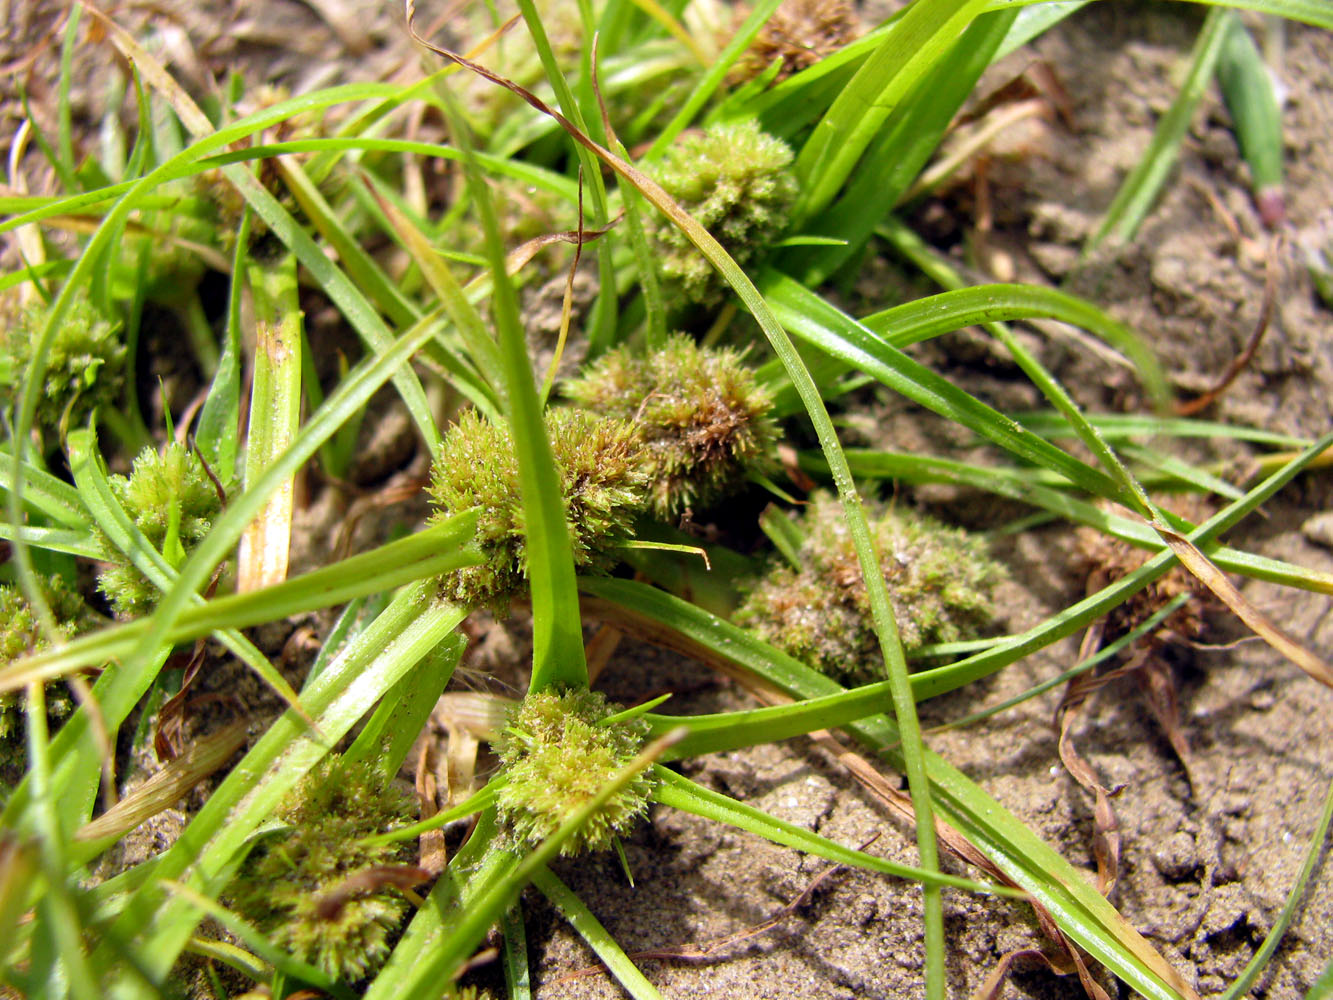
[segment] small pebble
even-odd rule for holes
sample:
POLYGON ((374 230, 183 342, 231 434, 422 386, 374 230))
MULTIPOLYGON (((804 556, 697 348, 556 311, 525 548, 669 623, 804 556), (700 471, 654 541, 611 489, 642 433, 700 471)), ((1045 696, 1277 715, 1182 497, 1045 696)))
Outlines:
POLYGON ((1301 531, 1305 538, 1314 543, 1333 549, 1333 510, 1314 515, 1302 524, 1301 531))

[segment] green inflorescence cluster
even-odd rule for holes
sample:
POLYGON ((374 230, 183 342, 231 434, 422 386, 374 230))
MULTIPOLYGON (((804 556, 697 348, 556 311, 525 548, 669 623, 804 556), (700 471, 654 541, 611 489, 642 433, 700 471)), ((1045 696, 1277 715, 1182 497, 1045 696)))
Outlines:
MULTIPOLYGON (((48 648, 50 641, 42 632, 32 606, 18 587, 0 584, 0 665, 9 665, 24 656, 48 648)), ((70 638, 94 627, 97 619, 78 593, 60 577, 39 577, 38 582, 56 623, 59 639, 70 638)), ((26 758, 23 721, 25 711, 24 698, 21 693, 8 692, 0 695, 0 766, 21 766, 26 758)), ((52 681, 45 685, 48 728, 58 724, 73 711, 74 703, 63 681, 52 681)))
MULTIPOLYGON (((736 615, 737 623, 753 629, 765 640, 838 679, 860 683, 883 679, 883 662, 858 559, 837 498, 825 493, 814 495, 800 522, 806 536, 798 552, 799 569, 785 561, 775 562, 767 574, 754 582, 736 615)), ((983 540, 912 510, 867 504, 873 545, 880 561, 903 646, 909 652, 928 643, 955 641, 972 636, 994 617, 993 588, 1006 575, 1002 566, 990 557, 983 540)))
MULTIPOLYGON (((477 540, 487 558, 483 564, 452 572, 442 582, 442 596, 465 605, 501 609, 526 586, 527 566, 524 517, 519 486, 518 461, 510 432, 469 410, 448 430, 434 465, 430 492, 442 518, 480 507, 477 540)), ((584 571, 602 571, 614 564, 614 548, 630 537, 634 518, 644 507, 644 477, 637 463, 634 433, 626 422, 569 409, 554 409, 547 413, 547 429, 557 471, 576 565, 584 571)))
POLYGON ((388 783, 374 761, 349 763, 331 755, 312 770, 281 804, 277 815, 287 828, 264 839, 249 856, 226 893, 230 905, 277 945, 339 980, 356 982, 378 971, 390 952, 389 940, 411 910, 409 901, 397 891, 384 889, 347 890, 348 880, 367 870, 414 863, 415 849, 411 840, 376 846, 364 844, 364 839, 412 822, 416 808, 410 795, 388 783), (334 896, 340 905, 329 905, 334 896))
MULTIPOLYGON (((619 549, 632 538, 633 521, 646 511, 661 519, 673 519, 699 505, 712 504, 742 486, 750 477, 771 472, 777 432, 770 397, 734 350, 702 348, 682 333, 642 357, 623 347, 607 353, 565 388, 574 406, 549 409, 546 421, 576 563, 581 571, 604 572, 616 563, 619 549)), ((477 538, 487 561, 449 574, 442 583, 442 596, 468 606, 487 606, 500 611, 526 587, 526 547, 517 458, 509 430, 467 410, 447 432, 433 468, 430 494, 442 518, 479 507, 477 538)))
MULTIPOLYGON (((146 447, 134 461, 130 477, 115 475, 109 477, 110 490, 138 529, 172 566, 177 566, 207 534, 223 506, 223 498, 199 457, 182 443, 173 441, 161 452, 146 447)), ((116 549, 104 540, 103 547, 109 566, 99 574, 98 585, 120 616, 133 617, 151 610, 160 595, 156 587, 116 549)))
POLYGON ((671 336, 663 348, 640 357, 623 347, 606 353, 564 389, 577 406, 631 422, 642 449, 640 465, 647 477, 647 487, 652 513, 668 520, 697 505, 707 505, 736 490, 751 473, 769 470, 777 432, 771 416, 772 399, 734 350, 702 348, 685 334, 671 336))
MULTIPOLYGON (((654 178, 689 214, 707 229, 742 268, 757 261, 787 224, 788 214, 797 194, 797 182, 790 168, 793 153, 785 143, 763 132, 752 120, 710 127, 703 132, 685 135, 651 170, 654 178)), ((721 278, 690 241, 673 223, 664 219, 657 224, 655 238, 662 255, 662 272, 670 288, 695 303, 710 306, 722 301, 724 285, 721 278)))
MULTIPOLYGON (((536 846, 555 832, 577 809, 584 805, 637 756, 647 738, 648 724, 639 717, 602 724, 604 719, 620 710, 599 693, 586 690, 530 692, 514 713, 496 748, 508 777, 497 798, 497 812, 516 845, 536 846)), ((652 787, 651 777, 641 773, 562 844, 561 853, 566 856, 610 848, 618 835, 626 832, 646 811, 652 787)))
MULTIPOLYGON (((65 312, 50 347, 35 414, 36 426, 55 432, 63 426, 81 426, 93 409, 117 402, 123 389, 126 347, 119 337, 118 325, 105 318, 84 298, 75 298, 65 312)), ((13 308, 0 309, 0 400, 8 410, 18 400, 33 357, 33 349, 50 314, 47 307, 34 306, 25 309, 13 308)))

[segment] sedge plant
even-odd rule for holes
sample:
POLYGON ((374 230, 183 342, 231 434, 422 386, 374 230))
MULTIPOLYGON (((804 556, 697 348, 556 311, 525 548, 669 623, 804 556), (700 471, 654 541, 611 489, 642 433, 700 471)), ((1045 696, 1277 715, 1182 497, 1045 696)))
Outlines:
MULTIPOLYGON (((67 84, 45 149, 61 191, 4 197, 2 232, 46 233, 75 211, 94 223, 71 254, 44 238, 44 256, 2 280, 50 292, 10 382, 9 436, 0 463, 16 577, 46 638, 0 669, 0 691, 28 699, 27 770, 4 806, 5 851, 25 877, 0 884, 6 926, 0 980, 27 995, 163 997, 188 953, 274 994, 424 998, 462 992, 456 980, 500 923, 509 996, 530 996, 522 910, 528 885, 556 904, 632 997, 660 994, 555 870, 620 843, 651 808, 682 809, 835 862, 921 884, 924 995, 946 995, 943 888, 1035 900, 1067 940, 1144 997, 1182 1000, 1190 985, 1070 863, 922 740, 915 704, 998 672, 1088 626, 1182 563, 1300 668, 1329 684, 1326 664, 1259 618, 1218 580, 1221 570, 1327 593, 1327 576, 1216 541, 1326 453, 1333 435, 1311 442, 1151 415, 1085 415, 1007 325, 1040 317, 1074 323, 1133 360, 1151 401, 1165 384, 1142 340, 1089 302, 1048 288, 957 283, 924 249, 914 259, 949 291, 853 316, 823 286, 880 244, 911 245, 895 210, 988 64, 1052 23, 974 0, 921 0, 807 61, 732 74, 778 5, 759 3, 714 60, 671 8, 617 1, 580 5, 577 32, 562 22, 558 45, 532 0, 517 6, 550 99, 486 68, 490 35, 474 61, 417 36, 438 65, 410 83, 356 83, 249 106, 198 106, 136 38, 89 8, 100 38, 134 66, 138 125, 129 154, 84 171, 73 149, 67 84), (96 430, 110 396, 64 407, 60 462, 33 444, 65 322, 92 301, 113 331, 138 332, 147 272, 112 250, 148 214, 167 233, 180 185, 205 176, 239 199, 227 213, 191 211, 190 243, 209 267, 225 262, 231 288, 215 351, 193 351, 206 392, 194 442, 145 453, 125 479, 106 470, 136 458, 96 430), (104 841, 83 837, 118 736, 144 750, 153 709, 170 692, 172 654, 197 642, 237 659, 282 696, 282 714, 250 720, 255 738, 191 813, 183 833, 150 860, 88 878, 104 841), (974 487, 1146 550, 1148 560, 1020 634, 975 640, 995 570, 973 540, 862 501, 885 481, 974 487), (918 864, 901 865, 787 823, 665 767, 671 760, 776 741, 838 726, 909 783, 918 864), (821 671, 822 646, 781 641, 760 601, 733 615, 759 563, 725 544, 669 534, 687 512, 696 523, 747 490, 796 491, 807 474, 833 486, 810 506, 808 542, 832 542, 837 570, 863 588, 837 612, 857 625, 857 668, 821 671), (317 458, 330 469, 374 394, 390 386, 431 458, 433 515, 399 537, 291 574, 287 562, 298 477, 317 458), (413 802, 393 784, 464 653, 469 619, 480 609, 531 618, 528 689, 483 732, 500 763, 481 790, 410 823, 413 802), (596 258, 598 296, 584 322, 590 363, 556 394, 540 393, 492 185, 498 177, 587 211, 585 232, 565 235, 596 258), (791 702, 714 715, 672 716, 611 704, 592 689, 584 627, 594 618, 689 652, 791 702), (830 411, 870 380, 970 430, 1007 456, 992 464, 842 447, 830 411), (1047 399, 1050 410, 1018 422, 902 352, 909 344, 982 323, 1047 399), (1154 498, 1170 488, 1213 489, 1215 473, 1146 457, 1132 442, 1145 433, 1245 437, 1266 450, 1264 474, 1197 525, 1165 511, 1154 498), (63 641, 32 566, 51 555, 131 567, 142 586, 116 623, 63 641), (329 388, 310 378, 297 282, 332 306, 362 351, 329 388), (280 652, 241 631, 328 608, 342 609, 295 690, 274 663, 280 652), (936 591, 941 560, 973 571, 925 620, 915 620, 889 563, 903 556, 936 591), (423 158, 453 164, 467 192, 445 207, 406 194, 423 158), (84 706, 63 720, 46 712, 43 682, 100 668, 84 706), (941 873, 936 820, 970 842, 990 866, 969 878, 941 873), (468 818, 471 832, 433 869, 389 878, 450 824, 468 818), (506 89, 507 119, 473 134, 466 101, 478 84, 506 89), (629 155, 604 104, 643 105, 641 161, 629 155), (712 344, 743 309, 764 335, 748 352, 712 344), (678 108, 653 107, 648 95, 666 65, 690 84, 678 108), (439 135, 404 138, 397 122, 417 108, 448 123, 439 135), (329 110, 340 124, 314 135, 279 127, 329 110), (717 570, 707 608, 696 598, 702 551, 717 570), (311 899, 263 886, 293 876, 311 899), (236 577, 219 571, 246 539, 236 577), (149 141, 168 119, 177 142, 149 141), (782 447, 784 436, 819 445, 804 452, 782 447), (239 233, 220 230, 240 203, 239 233)), ((783 513, 764 525, 783 557, 806 560, 795 522, 783 513)), ((1266 9, 1333 29, 1328 11, 1300 0, 1267 0, 1266 9)), ((67 67, 83 38, 73 16, 61 41, 67 67)))

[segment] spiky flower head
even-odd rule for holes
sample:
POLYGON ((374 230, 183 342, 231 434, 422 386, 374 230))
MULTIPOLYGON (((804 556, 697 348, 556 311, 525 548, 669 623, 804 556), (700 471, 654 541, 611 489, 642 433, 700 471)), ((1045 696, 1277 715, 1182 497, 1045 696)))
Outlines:
MULTIPOLYGON (((742 268, 759 259, 785 225, 797 192, 796 178, 789 168, 793 153, 785 143, 761 131, 754 121, 721 125, 686 135, 651 169, 655 180, 692 216, 714 236, 742 268)), ((662 271, 669 284, 695 304, 714 305, 722 301, 723 281, 685 235, 671 222, 662 218, 654 231, 662 255, 662 271)))
MULTIPOLYGON (((556 831, 572 814, 591 799, 637 756, 647 738, 648 725, 639 718, 602 723, 620 707, 608 704, 603 694, 576 688, 562 693, 547 691, 529 694, 515 711, 496 748, 508 777, 497 798, 497 811, 516 845, 536 846, 556 831)), ((586 824, 562 843, 561 854, 569 857, 590 850, 606 850, 646 812, 652 785, 649 775, 642 773, 593 815, 586 824)))
MULTIPOLYGON (((49 350, 35 417, 38 427, 56 431, 63 426, 81 426, 95 408, 118 401, 123 387, 126 347, 118 335, 118 325, 105 318, 84 298, 74 298, 61 320, 49 350)), ((24 309, 12 306, 0 310, 0 399, 8 409, 18 400, 33 357, 33 350, 50 314, 48 307, 34 306, 24 309)))
MULTIPOLYGON (((42 631, 32 606, 19 588, 11 585, 0 585, 0 665, 7 665, 26 655, 48 648, 50 640, 42 631)), ((57 635, 51 638, 68 639, 95 626, 96 618, 78 593, 59 577, 39 576, 38 583, 55 620, 57 635)), ((22 724, 24 699, 21 693, 10 692, 0 695, 0 760, 23 758, 24 753, 22 724)), ((69 715, 75 706, 63 681, 55 681, 45 684, 48 727, 58 723, 69 715)))
POLYGON ((607 352, 566 388, 566 394, 580 407, 632 422, 642 449, 640 463, 648 478, 648 493, 653 514, 667 520, 696 505, 707 505, 735 491, 752 472, 765 473, 771 465, 777 427, 769 414, 773 401, 735 351, 701 347, 685 334, 671 336, 664 347, 640 357, 623 347, 607 352))
MULTIPOLYGON (((446 434, 433 469, 430 492, 442 518, 479 506, 481 512, 476 535, 487 562, 449 573, 441 583, 444 597, 468 606, 488 606, 500 612, 526 586, 527 556, 517 457, 509 429, 494 425, 473 411, 466 411, 446 434)), ((614 548, 631 537, 633 519, 644 507, 644 476, 637 466, 637 446, 633 429, 627 422, 571 409, 550 410, 546 421, 576 565, 583 570, 604 571, 615 563, 614 548)))
MULTIPOLYGON (((113 495, 146 538, 175 567, 207 534, 222 508, 223 499, 199 457, 182 443, 173 441, 160 453, 150 447, 144 449, 134 461, 130 477, 113 475, 108 479, 113 495)), ((104 541, 104 555, 111 565, 100 573, 98 584, 120 616, 136 616, 149 610, 158 600, 159 592, 120 552, 104 541)))
MULTIPOLYGON (((838 499, 824 492, 814 495, 800 522, 806 536, 798 552, 799 569, 784 561, 773 565, 767 575, 754 582, 736 616, 737 623, 754 629, 763 639, 838 679, 861 683, 883 679, 883 662, 859 563, 838 499)), ((1003 567, 989 556, 984 541, 913 510, 867 504, 872 542, 881 565, 903 647, 908 652, 928 643, 956 641, 972 636, 993 617, 992 589, 1005 576, 1003 567)))
POLYGON ((263 840, 250 855, 226 893, 232 907, 274 943, 331 976, 352 983, 376 972, 390 954, 389 940, 412 908, 406 898, 366 875, 394 866, 411 865, 415 853, 411 841, 369 846, 363 839, 411 823, 415 812, 412 797, 386 780, 374 761, 350 763, 332 755, 319 764, 289 793, 277 813, 287 828, 263 840))

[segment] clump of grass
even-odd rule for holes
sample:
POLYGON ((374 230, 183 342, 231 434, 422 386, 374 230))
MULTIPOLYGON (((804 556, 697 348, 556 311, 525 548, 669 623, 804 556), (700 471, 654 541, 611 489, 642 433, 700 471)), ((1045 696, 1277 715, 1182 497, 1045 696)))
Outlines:
POLYGON ((642 449, 640 458, 653 514, 664 520, 725 497, 755 473, 764 474, 771 465, 777 427, 770 415, 772 399, 734 350, 702 348, 684 334, 672 336, 663 347, 641 356, 624 347, 608 352, 565 388, 567 394, 577 405, 602 414, 632 422, 642 449))
MULTIPOLYGON (((487 559, 484 564, 455 571, 442 580, 442 596, 466 606, 487 606, 499 612, 525 588, 527 572, 526 532, 520 495, 518 461, 509 429, 491 423, 474 411, 466 411, 445 435, 432 475, 430 493, 442 518, 474 508, 482 509, 476 536, 487 559)), ((547 414, 547 428, 558 472, 575 563, 581 570, 604 571, 614 564, 616 547, 631 537, 633 520, 645 505, 645 480, 638 461, 639 448, 633 427, 626 421, 570 409, 554 409, 547 414)))
MULTIPOLYGON (((740 267, 745 268, 764 254, 785 225, 797 192, 797 181, 789 168, 793 155, 786 143, 763 132, 753 120, 710 127, 703 132, 686 134, 652 170, 655 180, 691 215, 718 240, 740 267)), ((670 288, 699 305, 712 306, 722 301, 725 286, 717 273, 678 227, 664 221, 656 227, 655 240, 662 254, 661 268, 670 288)))
MULTIPOLYGON (((202 460, 183 443, 172 441, 160 453, 150 447, 143 450, 134 461, 130 476, 113 475, 108 479, 113 494, 137 528, 173 567, 179 567, 192 549, 205 538, 223 507, 223 491, 207 473, 202 460)), ((145 613, 155 605, 160 592, 123 554, 104 542, 105 558, 111 564, 99 574, 98 585, 118 615, 129 618, 145 613)))
MULTIPOLYGON (((837 499, 827 494, 816 494, 799 522, 804 538, 794 563, 775 561, 766 575, 753 582, 736 616, 737 622, 755 630, 762 638, 841 681, 864 682, 882 679, 883 664, 857 556, 837 499)), ((928 643, 956 641, 972 636, 993 618, 992 588, 1005 576, 1002 566, 989 557, 984 541, 913 510, 869 505, 871 538, 881 564, 904 650, 908 653, 928 643)))
POLYGON ((288 827, 260 843, 227 891, 232 907, 278 945, 337 979, 356 981, 376 972, 390 953, 389 940, 411 908, 407 898, 395 891, 361 887, 355 877, 371 870, 412 863, 415 854, 409 841, 367 845, 365 838, 412 822, 415 806, 410 795, 387 782, 373 760, 350 763, 331 755, 313 770, 286 798, 276 814, 288 827))
MULTIPOLYGON (((119 337, 119 324, 103 316, 85 297, 76 297, 64 314, 46 359, 46 368, 35 414, 36 426, 58 434, 62 428, 81 426, 97 407, 117 402, 123 391, 126 347, 119 337)), ((6 409, 14 407, 33 359, 31 354, 49 314, 45 306, 21 308, 12 303, 0 307, 0 400, 6 409)))
MULTIPOLYGON (((508 778, 497 799, 498 814, 517 845, 537 846, 634 759, 646 740, 649 725, 640 718, 607 721, 619 708, 608 704, 603 694, 582 688, 559 693, 550 690, 528 694, 512 716, 496 748, 508 778)), ((607 849, 646 812, 652 779, 641 773, 562 844, 561 853, 566 856, 607 849)))
MULTIPOLYGON (((89 896, 78 844, 36 846, 47 829, 74 830, 90 816, 103 757, 94 739, 54 743, 33 795, 15 793, 13 827, 50 862, 19 903, 52 932, 16 939, 14 967, 2 971, 21 993, 60 980, 80 995, 137 990, 161 981, 198 919, 197 901, 178 895, 167 880, 241 865, 248 881, 229 896, 270 939, 341 979, 361 979, 370 999, 454 994, 453 981, 502 912, 515 997, 525 992, 520 911, 510 909, 531 879, 575 924, 633 996, 656 994, 533 851, 609 790, 610 775, 635 784, 564 846, 565 853, 607 847, 655 800, 889 875, 915 875, 929 886, 923 893, 926 995, 944 996, 946 966, 932 810, 1068 919, 1068 935, 1144 995, 1168 996, 1176 977, 1091 885, 1000 805, 944 762, 922 753, 913 695, 900 669, 891 670, 895 724, 864 716, 884 710, 884 690, 832 693, 829 680, 753 640, 700 605, 694 579, 657 594, 646 583, 582 579, 587 591, 609 605, 607 622, 640 621, 672 648, 703 648, 718 662, 799 699, 819 702, 698 719, 647 716, 607 723, 612 708, 591 693, 575 564, 584 571, 608 568, 630 538, 635 518, 649 508, 660 517, 716 501, 746 476, 763 473, 774 431, 737 358, 719 363, 686 341, 671 342, 661 357, 620 352, 626 340, 664 341, 671 318, 657 294, 624 294, 653 264, 635 233, 610 232, 597 246, 601 298, 590 324, 590 352, 612 352, 603 370, 616 406, 549 413, 527 378, 529 363, 503 268, 489 275, 498 344, 446 332, 435 346, 460 355, 440 370, 404 366, 411 347, 436 337, 434 307, 446 299, 456 333, 481 322, 465 306, 485 276, 459 297, 443 273, 428 281, 436 250, 472 263, 479 249, 454 223, 472 202, 488 217, 485 179, 471 179, 471 195, 441 205, 436 184, 411 191, 389 141, 423 82, 405 82, 397 97, 382 89, 311 93, 308 106, 374 99, 350 110, 345 138, 364 148, 346 165, 332 144, 309 159, 257 164, 257 176, 276 200, 243 183, 244 196, 272 222, 269 243, 285 245, 367 346, 367 358, 318 404, 308 426, 291 429, 291 474, 391 377, 430 446, 440 451, 432 492, 444 515, 479 509, 485 565, 435 580, 441 566, 475 557, 466 547, 472 517, 429 538, 356 557, 366 576, 340 567, 270 594, 210 605, 175 621, 173 634, 191 635, 290 617, 351 598, 296 708, 316 725, 272 727, 191 821, 187 835, 130 877, 126 904, 89 896), (408 817, 377 775, 329 760, 288 799, 251 859, 242 862, 241 845, 271 820, 311 737, 337 742, 371 712, 361 737, 381 737, 401 755, 420 729, 466 643, 456 630, 470 608, 525 593, 532 567, 532 690, 497 746, 505 765, 475 804, 501 799, 499 810, 487 804, 424 906, 399 938, 406 907, 382 888, 403 854, 365 854, 365 834, 396 826, 408 817), (788 738, 802 728, 825 728, 840 719, 869 751, 907 775, 916 803, 922 872, 854 853, 667 772, 631 778, 657 752, 680 757, 788 738), (483 399, 509 419, 493 424, 469 414, 442 436, 429 401, 456 391, 483 399), (675 733, 624 768, 646 733, 675 733), (465 374, 479 372, 490 386, 507 386, 494 396, 465 374), (428 550, 425 569, 401 560, 428 550), (405 263, 396 247, 407 247, 417 267, 405 263)), ((726 95, 716 90, 744 39, 710 68, 705 52, 684 82, 691 103, 673 117, 662 149, 711 102, 722 118, 764 116, 800 149, 802 202, 792 208, 791 152, 751 122, 689 135, 663 161, 648 155, 672 194, 751 273, 770 256, 789 223, 810 260, 761 279, 762 295, 679 215, 696 244, 657 222, 659 255, 665 259, 673 304, 712 306, 728 294, 693 246, 705 246, 745 300, 788 369, 788 383, 772 377, 775 393, 798 387, 828 465, 841 485, 851 477, 826 410, 815 397, 834 398, 863 377, 843 378, 848 365, 1009 449, 1023 469, 1055 473, 1078 491, 1107 496, 1110 484, 1068 453, 1038 435, 1015 433, 1014 421, 897 353, 898 333, 1052 312, 1052 294, 1002 285, 910 305, 917 319, 859 326, 815 290, 846 248, 849 264, 893 203, 1006 38, 1016 11, 993 11, 957 34, 971 14, 944 1, 921 0, 888 26, 878 47, 765 92, 760 84, 726 95), (828 357, 804 371, 783 327, 828 357), (864 211, 865 184, 879 186, 876 212, 864 211)), ((752 588, 784 601, 809 650, 805 660, 829 659, 840 677, 876 677, 881 671, 859 567, 875 560, 863 545, 859 561, 832 498, 816 497, 813 511, 781 541, 793 563, 752 588)), ((981 544, 910 514, 876 508, 876 542, 908 647, 963 636, 990 615, 989 595, 999 572, 981 544)), ((670 95, 658 82, 679 60, 684 30, 698 32, 692 8, 684 26, 625 8, 602 18, 607 109, 613 123, 624 106, 634 126, 620 133, 632 145, 670 111, 670 95)), ((144 261, 144 233, 187 235, 175 212, 202 216, 212 210, 176 200, 184 179, 106 194, 107 221, 69 264, 74 288, 94 290, 116 239, 139 240, 129 277, 112 267, 111 298, 122 299, 129 278, 148 284, 130 292, 151 294, 154 261, 144 261)), ((99 703, 107 731, 122 731, 142 692, 156 688, 169 639, 150 650, 138 626, 113 626, 104 636, 60 650, 60 669, 87 668, 118 656, 99 703)), ((562 170, 572 191, 572 156, 506 91, 483 107, 482 167, 532 184, 536 170, 562 170)), ((506 63, 506 74, 541 79, 537 56, 577 57, 591 83, 591 39, 563 6, 539 2, 549 13, 546 36, 495 40, 486 57, 506 63)), ((118 514, 35 471, 26 502, 62 527, 32 532, 33 544, 80 549, 87 524, 113 533, 118 514)), ((1092 601, 936 674, 931 683, 960 686, 1056 641, 1093 617, 1092 601)), ((172 564, 183 565, 187 505, 167 485, 164 529, 139 526, 172 564)), ((205 544, 220 553, 266 501, 256 475, 205 544)), ((221 366, 209 398, 216 428, 235 433, 239 365, 221 366)), ((59 164, 71 202, 6 199, 41 212, 104 211, 87 202, 71 153, 59 164)), ((425 139, 436 129, 435 110, 450 118, 448 131, 457 148, 468 130, 439 89, 408 133, 425 139)), ((709 602, 730 608, 734 575, 749 572, 719 544, 709 602)), ((202 364, 216 346, 214 327, 190 288, 188 326, 202 364)), ((250 978, 277 996, 285 985, 259 955, 231 954, 250 978)), ((246 247, 237 248, 228 343, 240 332, 246 247)), ((585 146, 592 224, 604 223, 603 176, 585 146)), ((647 577, 665 585, 682 580, 651 550, 635 561, 647 577)), ((508 216, 500 241, 488 236, 488 258, 538 213, 529 205, 508 216)), ((170 144, 146 143, 126 180, 161 166, 170 144)), ((555 71, 548 81, 570 119, 581 103, 555 71)), ((937 473, 929 456, 906 456, 904 479, 937 473)), ((191 150, 168 171, 203 166, 218 145, 191 150)), ((1010 480, 980 466, 964 470, 1010 496, 1010 480)), ((229 136, 237 155, 258 141, 260 124, 229 136)), ((249 440, 225 443, 256 450, 265 422, 251 420, 249 440)), ((1066 416, 1087 442, 1101 443, 1071 406, 1066 416)), ((301 134, 270 119, 268 139, 301 134)), ((804 11, 841 10, 838 0, 805 4, 804 11)), ((217 196, 220 219, 242 202, 217 196)), ((1046 395, 1064 400, 1034 364, 1046 395)), ((215 121, 235 121, 237 108, 222 108, 215 121)), ((617 174, 645 190, 627 164, 617 174)), ((849 503, 846 516, 859 528, 862 512, 849 503)), ((888 617, 876 586, 875 618, 888 617)), ((79 41, 72 15, 66 51, 79 41)), ((1031 497, 1039 503, 1045 487, 1033 481, 1031 497)))

